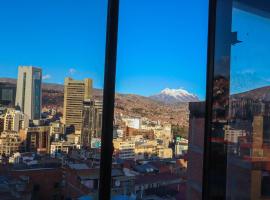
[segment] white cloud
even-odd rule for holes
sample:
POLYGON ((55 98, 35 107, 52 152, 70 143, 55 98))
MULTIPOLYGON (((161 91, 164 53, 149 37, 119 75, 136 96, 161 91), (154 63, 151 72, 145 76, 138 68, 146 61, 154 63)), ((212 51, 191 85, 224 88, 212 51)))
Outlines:
POLYGON ((51 75, 49 74, 47 74, 43 76, 42 79, 45 80, 51 79, 51 75))
POLYGON ((72 75, 74 75, 76 73, 76 69, 72 68, 69 69, 69 74, 72 75))
POLYGON ((240 71, 240 74, 247 74, 251 75, 255 74, 255 70, 251 69, 247 69, 240 71))

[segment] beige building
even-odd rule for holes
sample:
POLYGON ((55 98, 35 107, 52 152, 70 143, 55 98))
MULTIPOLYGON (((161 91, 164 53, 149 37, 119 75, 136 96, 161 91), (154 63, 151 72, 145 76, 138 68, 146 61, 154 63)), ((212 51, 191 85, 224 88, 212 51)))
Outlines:
POLYGON ((173 156, 173 152, 171 148, 159 147, 161 148, 158 148, 157 152, 157 156, 161 159, 172 158, 173 156))
POLYGON ((4 116, 4 131, 14 131, 18 132, 20 129, 24 129, 28 127, 29 125, 29 120, 28 116, 24 114, 20 111, 16 110, 12 108, 9 108, 4 116))
POLYGON ((115 152, 114 152, 119 158, 124 159, 134 159, 135 157, 135 141, 133 140, 124 140, 119 138, 114 140, 113 139, 113 143, 115 152))
POLYGON ((75 130, 75 132, 80 134, 81 133, 82 125, 82 120, 83 104, 84 100, 89 99, 91 98, 92 92, 92 80, 87 78, 88 79, 80 80, 74 80, 71 78, 67 78, 65 79, 64 90, 64 106, 63 117, 63 121, 66 126, 74 126, 75 130))
POLYGON ((6 154, 4 155, 10 156, 14 153, 18 152, 20 148, 21 142, 21 141, 17 133, 12 131, 13 132, 9 131, 10 132, 3 132, 0 137, 0 153, 1 155, 6 154))

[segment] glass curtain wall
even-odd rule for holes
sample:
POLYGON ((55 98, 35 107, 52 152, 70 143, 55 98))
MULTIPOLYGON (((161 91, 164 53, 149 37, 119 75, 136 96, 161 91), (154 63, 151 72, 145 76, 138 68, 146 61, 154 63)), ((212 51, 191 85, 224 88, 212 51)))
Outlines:
POLYGON ((270 41, 268 36, 270 31, 270 6, 269 1, 257 0, 259 1, 240 0, 226 1, 222 0, 212 1, 213 6, 212 15, 212 26, 215 30, 210 39, 208 80, 211 97, 208 100, 208 115, 209 119, 207 122, 208 130, 206 134, 209 138, 206 144, 207 150, 207 156, 205 159, 205 195, 205 199, 228 199, 232 200, 245 199, 268 199, 270 190, 269 185, 269 164, 270 158, 269 149, 269 132, 270 128, 269 113, 269 79, 270 73, 269 66, 270 62, 269 57, 269 45, 270 41))

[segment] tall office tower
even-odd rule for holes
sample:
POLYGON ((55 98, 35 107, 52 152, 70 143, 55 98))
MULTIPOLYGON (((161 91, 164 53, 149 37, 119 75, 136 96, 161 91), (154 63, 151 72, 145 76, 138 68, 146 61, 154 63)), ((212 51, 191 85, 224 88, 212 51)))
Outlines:
POLYGON ((89 100, 85 100, 83 104, 83 119, 81 137, 81 142, 82 146, 89 147, 91 146, 91 139, 94 138, 99 138, 101 134, 102 124, 102 107, 103 103, 101 101, 93 100, 87 99, 89 100))
POLYGON ((22 112, 26 114, 31 119, 40 119, 41 111, 41 103, 42 91, 41 87, 42 83, 42 70, 39 68, 34 67, 30 66, 19 66, 18 71, 17 89, 16 96, 16 106, 19 106, 22 112))
POLYGON ((91 98, 92 90, 92 80, 90 79, 85 79, 82 81, 78 80, 74 80, 71 78, 67 78, 65 79, 64 90, 64 103, 63 120, 65 125, 68 126, 74 126, 75 130, 75 133, 80 134, 81 134, 82 124, 82 120, 83 104, 84 100, 89 99, 91 98))

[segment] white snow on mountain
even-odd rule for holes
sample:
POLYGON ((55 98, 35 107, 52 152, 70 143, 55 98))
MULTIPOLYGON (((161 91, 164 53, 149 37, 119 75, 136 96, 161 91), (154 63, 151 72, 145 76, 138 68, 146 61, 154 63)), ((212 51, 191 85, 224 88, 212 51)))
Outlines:
POLYGON ((151 99, 163 102, 169 104, 171 104, 181 102, 194 102, 199 101, 198 97, 195 95, 183 89, 174 89, 166 88, 163 90, 158 94, 150 96, 151 99))

